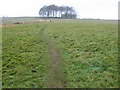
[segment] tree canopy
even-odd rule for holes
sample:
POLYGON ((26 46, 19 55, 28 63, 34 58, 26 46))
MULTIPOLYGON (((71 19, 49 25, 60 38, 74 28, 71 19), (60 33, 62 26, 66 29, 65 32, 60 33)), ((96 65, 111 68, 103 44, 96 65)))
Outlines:
POLYGON ((44 17, 51 18, 49 17, 53 18, 51 17, 56 18, 54 17, 59 18, 76 18, 77 16, 77 14, 74 8, 73 7, 65 6, 59 6, 52 4, 53 5, 46 6, 46 5, 42 7, 39 11, 39 12, 40 17, 44 17))

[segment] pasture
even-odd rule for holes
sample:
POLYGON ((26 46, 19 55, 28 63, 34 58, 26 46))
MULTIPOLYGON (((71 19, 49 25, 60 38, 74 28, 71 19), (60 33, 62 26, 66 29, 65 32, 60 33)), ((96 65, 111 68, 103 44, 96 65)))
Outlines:
POLYGON ((50 88, 48 87, 57 88, 65 87, 70 88, 119 88, 118 77, 119 77, 118 70, 118 30, 117 28, 118 26, 116 21, 98 20, 86 20, 72 19, 74 20, 68 19, 51 19, 51 22, 31 22, 35 20, 39 20, 39 18, 20 19, 18 18, 14 20, 10 19, 4 20, 3 23, 11 23, 14 25, 3 26, 2 31, 2 87, 5 88, 50 88), (18 22, 19 20, 24 21, 28 22, 24 24, 13 24, 14 22, 18 22))

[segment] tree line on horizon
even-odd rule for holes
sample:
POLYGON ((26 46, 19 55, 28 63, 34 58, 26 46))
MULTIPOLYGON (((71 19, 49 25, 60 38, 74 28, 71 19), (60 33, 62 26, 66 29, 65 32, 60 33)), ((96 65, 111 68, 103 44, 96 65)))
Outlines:
POLYGON ((41 9, 40 7, 39 13, 40 17, 49 18, 76 18, 77 16, 77 14, 74 8, 73 7, 65 6, 58 6, 53 4, 53 5, 46 6, 45 4, 41 9))

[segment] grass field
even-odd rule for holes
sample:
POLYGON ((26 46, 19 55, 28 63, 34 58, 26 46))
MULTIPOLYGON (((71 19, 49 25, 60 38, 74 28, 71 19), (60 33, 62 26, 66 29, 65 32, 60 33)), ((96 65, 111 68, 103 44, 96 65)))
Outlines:
POLYGON ((3 83, 2 81, 3 88, 35 88, 54 87, 87 88, 115 88, 119 87, 118 78, 119 74, 118 73, 118 35, 117 22, 113 21, 95 20, 52 20, 52 22, 41 22, 24 24, 20 24, 7 27, 3 27, 2 32, 2 71, 3 75, 2 77, 3 83))

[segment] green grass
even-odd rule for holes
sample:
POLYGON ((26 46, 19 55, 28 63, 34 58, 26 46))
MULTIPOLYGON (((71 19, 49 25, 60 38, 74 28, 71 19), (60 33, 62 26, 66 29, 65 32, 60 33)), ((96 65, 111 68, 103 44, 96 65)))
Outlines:
POLYGON ((2 87, 2 28, 0 28, 0 90, 2 87))
MULTIPOLYGON (((78 24, 78 21, 74 23, 68 23, 67 20, 63 20, 58 23, 54 22, 53 23, 49 23, 47 28, 44 32, 44 37, 46 36, 50 40, 55 43, 60 52, 62 60, 64 61, 63 66, 64 64, 64 73, 66 77, 65 82, 65 87, 69 87, 90 88, 113 88, 118 87, 118 46, 117 48, 118 36, 117 23, 114 23, 110 21, 80 21, 78 24)), ((3 51, 2 55, 3 63, 3 86, 4 88, 9 87, 14 87, 18 88, 27 87, 33 87, 31 88, 38 87, 36 88, 42 87, 46 87, 46 80, 47 68, 49 56, 48 51, 48 46, 45 41, 41 40, 40 32, 41 28, 47 23, 32 23, 30 24, 23 24, 9 27, 3 28, 3 51)))
POLYGON ((45 24, 26 24, 24 25, 19 25, 12 27, 3 28, 3 57, 2 55, 3 63, 3 88, 7 88, 9 87, 13 88, 13 87, 17 88, 21 88, 30 87, 28 88, 37 87, 43 87, 44 85, 45 80, 44 78, 46 71, 46 67, 47 61, 46 61, 48 57, 47 52, 48 51, 47 48, 46 43, 43 42, 40 38, 41 38, 39 34, 40 30, 44 25, 45 24))
POLYGON ((97 88, 102 87, 118 87, 118 51, 117 43, 118 41, 118 37, 117 24, 100 22, 95 22, 91 23, 87 22, 83 22, 81 23, 66 23, 50 24, 49 27, 46 31, 46 36, 50 36, 48 37, 55 42, 60 50, 61 50, 62 57, 64 61, 64 71, 67 75, 66 86, 69 87, 79 87, 83 88, 85 87, 89 87, 93 88, 93 87, 97 88))

